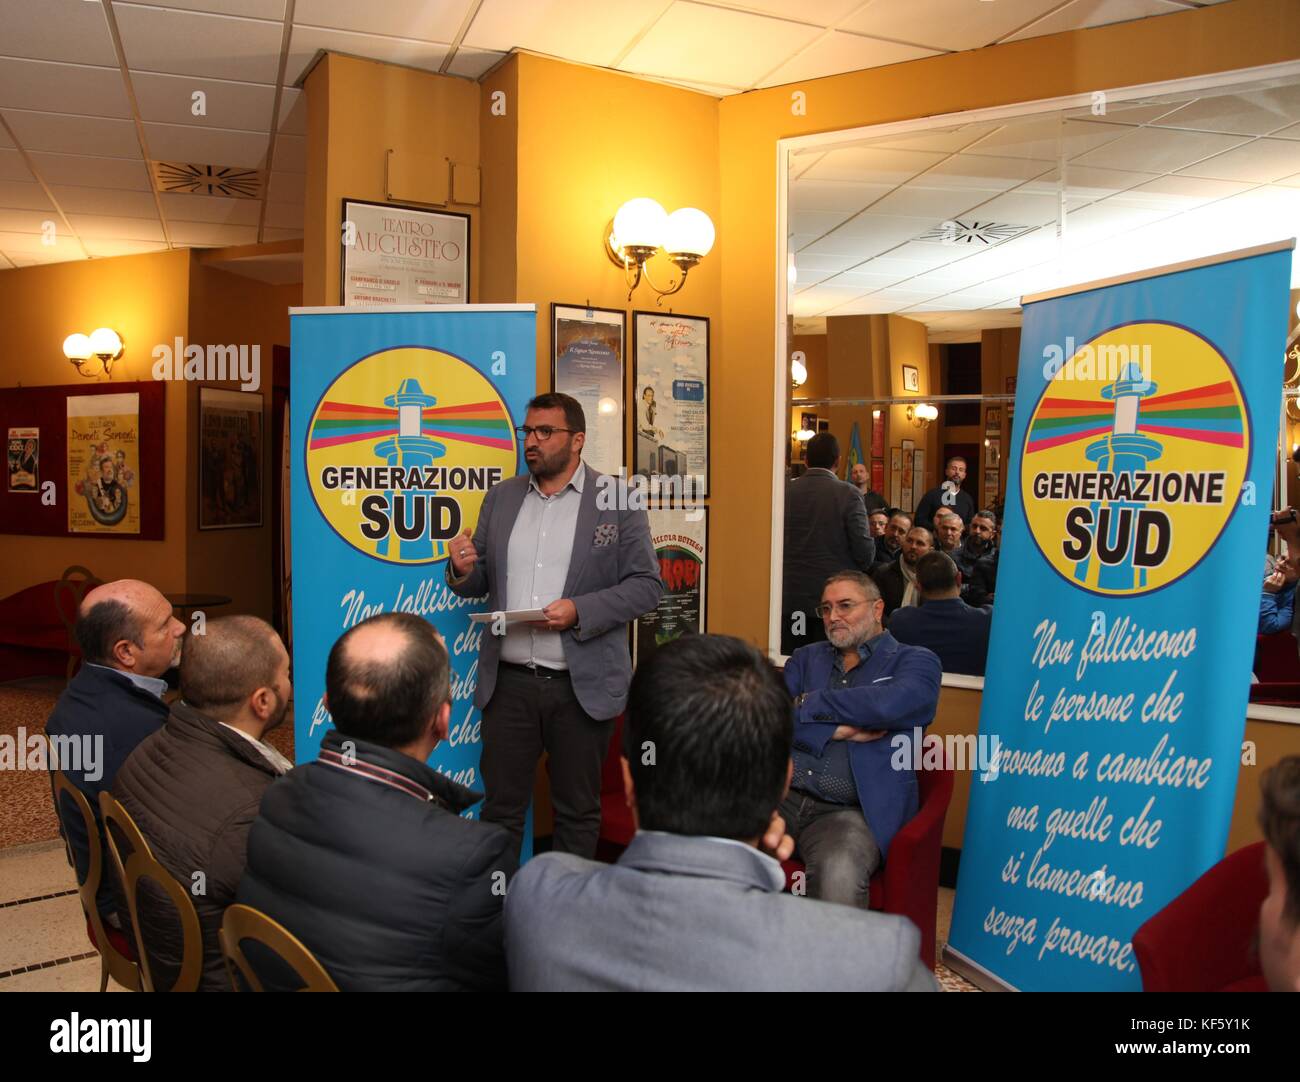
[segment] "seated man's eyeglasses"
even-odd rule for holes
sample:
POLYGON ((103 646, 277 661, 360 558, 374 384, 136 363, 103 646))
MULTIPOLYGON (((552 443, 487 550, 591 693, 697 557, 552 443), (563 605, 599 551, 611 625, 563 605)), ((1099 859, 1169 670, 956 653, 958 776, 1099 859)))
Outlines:
POLYGON ((814 611, 817 616, 824 619, 834 611, 842 615, 846 615, 859 605, 869 603, 868 599, 851 600, 845 599, 839 601, 833 605, 825 603, 818 605, 814 611))
POLYGON ((519 439, 526 441, 530 435, 535 434, 540 443, 550 439, 556 432, 574 432, 575 430, 550 426, 518 426, 515 430, 519 439))

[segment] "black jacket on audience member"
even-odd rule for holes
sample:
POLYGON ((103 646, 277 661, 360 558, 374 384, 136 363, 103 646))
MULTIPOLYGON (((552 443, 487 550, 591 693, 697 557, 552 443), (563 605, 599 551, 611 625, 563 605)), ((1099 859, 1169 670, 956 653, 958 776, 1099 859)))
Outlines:
POLYGON ((928 648, 939 657, 944 672, 983 676, 985 672, 991 626, 991 609, 971 607, 959 598, 923 600, 919 606, 899 609, 889 622, 889 631, 900 643, 928 648))
POLYGON ((1000 550, 995 548, 991 554, 976 561, 969 583, 963 587, 963 598, 968 604, 977 607, 993 604, 1000 550))
MULTIPOLYGON (((175 703, 165 728, 142 741, 119 772, 112 791, 138 826, 159 862, 190 892, 203 934, 203 972, 200 991, 231 991, 217 936, 226 907, 234 903, 236 890, 244 870, 247 835, 265 791, 279 775, 269 761, 248 739, 184 703, 175 703), (194 890, 194 872, 203 872, 202 891, 194 890)), ((183 956, 183 942, 172 904, 142 887, 137 900, 142 931, 156 986, 167 988, 175 981, 183 956)))
MULTIPOLYGON (((401 752, 330 730, 322 743, 322 760, 300 766, 269 787, 249 836, 247 868, 236 899, 277 920, 304 943, 343 991, 446 991, 506 988, 502 917, 505 881, 516 871, 511 833, 497 826, 461 818, 458 814, 482 797, 401 752), (365 777, 325 761, 331 755, 371 774, 365 777)), ((271 966, 262 967, 249 955, 268 991, 288 989, 271 966)))
POLYGON ((880 565, 873 569, 871 576, 879 589, 885 605, 882 617, 887 621, 891 614, 900 607, 906 594, 907 582, 900 565, 900 558, 889 563, 880 565))

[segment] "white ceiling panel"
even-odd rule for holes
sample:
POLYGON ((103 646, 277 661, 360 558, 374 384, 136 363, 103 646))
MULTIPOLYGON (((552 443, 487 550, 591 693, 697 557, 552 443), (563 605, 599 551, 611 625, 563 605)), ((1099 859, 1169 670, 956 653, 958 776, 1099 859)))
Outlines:
MULTIPOLYGON (((131 160, 71 154, 35 153, 31 155, 35 166, 44 180, 51 185, 65 185, 128 189, 147 191, 152 189, 143 160, 131 160)), ((3 171, 3 158, 0 154, 0 172, 3 171)))
POLYGON ((52 212, 24 209, 0 209, 0 232, 45 234, 51 223, 55 229, 48 235, 55 236, 64 229, 62 220, 54 217, 52 212))
POLYGON ((1267 138, 1261 138, 1180 171, 1184 175, 1214 179, 1252 183, 1268 183, 1292 174, 1300 169, 1300 142, 1267 138))
POLYGON ((801 251, 796 256, 796 263, 799 268, 806 267, 811 270, 829 274, 841 272, 850 269, 862 260, 852 252, 846 255, 822 252, 801 251))
POLYGON ((160 197, 169 226, 178 222, 189 222, 240 225, 257 225, 261 205, 259 200, 209 196, 186 193, 164 193, 160 197))
POLYGON ((1059 33, 1187 10, 1186 5, 1171 3, 1166 0, 1073 0, 1064 6, 1050 13, 1004 39, 1010 41, 1059 33))
POLYGON ((141 153, 134 124, 129 120, 124 120, 6 109, 4 115, 20 145, 31 152, 41 151, 68 154, 80 154, 108 157, 141 159, 141 153))
POLYGON ((138 70, 257 83, 274 83, 277 76, 283 30, 282 23, 160 8, 115 6, 115 12, 129 68, 138 70))
POLYGON ((268 144, 268 134, 167 124, 145 123, 143 127, 152 160, 209 165, 230 166, 254 169, 262 167, 268 144))
POLYGON ((303 229, 276 228, 267 226, 263 231, 263 235, 264 241, 269 242, 299 238, 303 235, 303 229))
POLYGON ((278 172, 294 174, 305 174, 307 167, 306 137, 281 133, 277 135, 274 152, 273 168, 278 172))
POLYGON ((995 190, 983 190, 968 188, 931 188, 914 182, 901 186, 871 206, 872 213, 930 218, 939 222, 963 213, 993 198, 999 193, 995 190))
POLYGON ((949 157, 917 178, 917 183, 931 188, 940 187, 995 191, 1011 189, 1028 180, 1041 176, 1052 168, 1050 163, 1030 159, 1008 158, 963 153, 949 157))
MULTIPOLYGON (((1114 169, 1105 169, 1069 164, 1066 171, 1067 182, 1066 189, 1068 199, 1091 202, 1157 179, 1158 174, 1114 169)), ((1041 192, 1055 195, 1059 186, 1059 173, 1055 170, 1025 184, 1017 190, 1036 193, 1041 192)))
POLYGON ((102 258, 142 254, 166 250, 168 246, 162 242, 119 239, 85 238, 83 243, 89 255, 94 258, 102 258))
POLYGON ((1180 107, 1157 121, 1157 126, 1244 135, 1264 135, 1300 121, 1300 86, 1286 86, 1239 94, 1220 94, 1203 97, 1180 107))
POLYGON ((77 214, 69 214, 68 218, 80 236, 88 238, 164 241, 164 236, 161 225, 156 216, 152 220, 144 218, 117 217, 77 214))
MULTIPOLYGON (((854 269, 843 272, 835 276, 828 284, 843 287, 861 287, 861 292, 872 291, 887 287, 898 281, 897 274, 877 271, 861 270, 854 269)), ((927 285, 918 288, 928 288, 927 285)))
POLYGON ((792 211, 789 216, 789 226, 792 234, 797 236, 810 235, 814 237, 820 237, 843 223, 847 215, 846 212, 810 211, 792 211))
POLYGON ((461 46, 457 51, 447 68, 446 74, 454 75, 477 80, 509 54, 491 50, 468 48, 461 46))
POLYGON ((922 57, 936 55, 936 50, 870 38, 855 34, 838 31, 831 31, 815 40, 806 48, 784 63, 759 83, 759 87, 768 87, 909 61, 922 57))
POLYGON ((928 218, 878 215, 870 212, 859 215, 848 221, 828 237, 818 242, 809 250, 835 253, 845 249, 867 251, 869 255, 877 254, 889 247, 912 240, 935 226, 934 219, 928 218))
POLYGON ((945 154, 902 150, 882 149, 874 147, 843 147, 826 153, 800 175, 800 179, 853 181, 862 182, 866 177, 873 183, 896 186, 937 165, 945 159, 945 154))
POLYGON ((1108 200, 1081 209, 1067 216, 1065 238, 1068 249, 1095 243, 1141 227, 1168 215, 1166 209, 1124 205, 1108 200))
POLYGON ((4 28, 0 41, 0 51, 9 56, 74 63, 117 67, 117 59, 105 15, 99 3, 88 3, 84 0, 0 0, 0 27, 4 28))
POLYGON ((0 148, 9 148, 13 147, 13 143, 4 129, 0 127, 0 148))
POLYGON ((72 113, 103 117, 130 118, 131 112, 120 69, 95 67, 0 57, 0 107, 60 113, 72 113))
POLYGON ((307 103, 305 92, 285 86, 282 90, 278 130, 286 134, 306 135, 307 103))
POLYGON ((216 247, 228 245, 251 244, 256 242, 257 227, 208 223, 174 222, 169 221, 169 231, 173 242, 180 245, 203 247, 216 247))
POLYGON ((276 88, 267 85, 149 73, 133 73, 132 79, 142 120, 162 123, 265 132, 269 130, 276 88), (196 116, 195 107, 201 107, 204 111, 196 116), (204 97, 196 100, 194 95, 201 91, 204 97))
MULTIPOLYGON (((285 0, 149 0, 148 6, 171 8, 193 11, 215 13, 225 15, 274 20, 282 20, 285 9, 285 0)), ((136 0, 114 0, 114 7, 139 6, 136 0)), ((299 0, 300 8, 303 0, 299 0)))
POLYGON ((12 256, 15 252, 39 259, 44 257, 61 256, 71 252, 71 258, 82 258, 83 253, 77 240, 62 229, 61 222, 53 245, 44 243, 44 234, 40 232, 28 233, 0 232, 0 250, 12 256))
POLYGON ((790 188, 790 210, 817 212, 854 212, 862 209, 893 190, 892 185, 845 181, 801 180, 790 188))
POLYGON ((853 300, 844 302, 825 311, 829 317, 848 315, 877 314, 892 313, 910 305, 921 304, 933 299, 933 294, 917 291, 894 289, 874 292, 853 300))
POLYGON ((710 81, 737 86, 751 86, 813 40, 820 32, 817 27, 678 0, 649 30, 618 65, 621 70, 673 79, 698 79, 707 74, 710 81), (742 48, 719 48, 723 42, 744 43, 742 48))
POLYGON ((267 203, 266 224, 272 227, 302 230, 304 222, 304 208, 299 204, 267 203))
POLYGON ((51 189, 60 206, 66 213, 153 218, 157 218, 157 206, 152 191, 142 191, 74 186, 56 186, 51 189))
POLYGON ((967 150, 978 154, 1057 162, 1063 150, 1067 159, 1072 159, 1085 152, 1097 148, 1128 133, 1128 129, 1117 125, 1071 120, 1051 116, 1005 125, 973 143, 967 150))
POLYGON ((399 37, 415 40, 451 43, 458 31, 471 4, 468 0, 385 0, 379 3, 360 3, 355 0, 297 0, 294 12, 294 24, 399 37))
POLYGON ((960 0, 871 0, 867 5, 843 22, 841 28, 889 39, 946 50, 963 50, 983 47, 1001 39, 1059 6, 1062 0, 999 0, 995 3, 960 0))
POLYGON ((53 211, 53 207, 43 188, 38 183, 6 180, 0 180, 0 207, 15 209, 53 211))
MULTIPOLYGON (((1022 189, 1016 189, 996 196, 971 212, 977 220, 1017 225, 1040 225, 1056 220, 1058 213, 1059 198, 1055 193, 1029 191, 1022 189)), ((1067 212, 1083 204, 1083 200, 1067 198, 1067 212)))
POLYGON ((789 19, 811 23, 821 26, 832 26, 862 4, 863 0, 717 0, 719 6, 734 7, 789 19))
POLYGON ((448 45, 367 34, 356 33, 296 25, 293 29, 285 74, 285 84, 297 84, 320 51, 330 51, 384 61, 390 63, 437 72, 449 50, 448 45))
POLYGON ((938 152, 946 154, 959 152, 968 148, 986 134, 1003 126, 998 121, 963 125, 956 127, 908 133, 871 140, 866 145, 873 147, 938 152))
POLYGON ((1157 173, 1175 172, 1203 159, 1241 145, 1245 140, 1236 136, 1155 128, 1145 128, 1132 131, 1121 138, 1080 156, 1076 161, 1080 164, 1093 167, 1124 169, 1157 173))
MULTIPOLYGON (((462 44, 485 50, 505 51, 518 47, 595 65, 611 65, 629 44, 667 8, 666 0, 484 0, 462 44)), ((716 78, 717 74, 705 68, 689 72, 692 78, 716 78)))
POLYGON ((268 200, 272 202, 282 202, 302 204, 305 197, 305 177, 300 174, 284 173, 276 171, 271 174, 267 189, 268 200))
POLYGON ((1173 175, 1168 175, 1114 196, 1107 200, 1107 204, 1161 208, 1171 211, 1182 211, 1237 194, 1247 189, 1249 185, 1242 183, 1173 175))

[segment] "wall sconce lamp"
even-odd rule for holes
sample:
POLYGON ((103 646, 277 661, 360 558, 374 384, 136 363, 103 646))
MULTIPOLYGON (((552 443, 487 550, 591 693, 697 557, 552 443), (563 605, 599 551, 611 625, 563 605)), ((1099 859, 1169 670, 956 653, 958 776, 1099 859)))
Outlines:
POLYGON ((694 208, 681 208, 669 214, 652 198, 635 198, 623 204, 605 230, 605 250, 612 262, 623 268, 629 289, 628 300, 643 277, 660 298, 681 291, 689 272, 710 252, 715 240, 715 228, 706 213, 694 208), (662 289, 651 280, 646 264, 661 248, 682 273, 675 284, 662 289))
POLYGON ((812 439, 816 434, 812 429, 801 429, 796 433, 795 438, 800 442, 805 443, 812 439))
POLYGON ((799 357, 795 357, 791 362, 790 370, 792 383, 795 388, 801 387, 807 382, 808 374, 806 364, 799 357))
POLYGON ((914 426, 921 429, 927 428, 930 423, 938 418, 938 408, 925 402, 914 406, 909 405, 906 410, 907 420, 914 426))
POLYGON ((63 343, 63 353, 82 377, 93 378, 101 373, 111 378, 112 364, 124 354, 124 343, 120 336, 110 328, 100 327, 88 335, 77 333, 68 336, 63 343), (87 371, 84 366, 93 357, 97 357, 102 365, 99 372, 87 371))

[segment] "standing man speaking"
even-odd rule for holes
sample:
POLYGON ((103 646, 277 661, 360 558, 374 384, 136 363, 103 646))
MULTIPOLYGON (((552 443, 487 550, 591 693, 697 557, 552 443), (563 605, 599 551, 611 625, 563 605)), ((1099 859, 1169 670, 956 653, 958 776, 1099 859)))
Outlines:
POLYGON ((483 711, 481 770, 486 794, 482 818, 512 831, 518 856, 538 759, 547 751, 555 819, 553 850, 592 858, 599 836, 601 772, 616 716, 624 710, 631 677, 627 625, 656 606, 663 588, 645 509, 629 510, 627 486, 581 463, 586 423, 581 405, 567 394, 547 393, 530 400, 520 434, 529 473, 507 479, 488 491, 472 538, 468 529, 451 541, 447 579, 450 588, 461 597, 487 597, 491 611, 542 609, 544 621, 507 624, 504 636, 488 630, 481 643, 475 704, 483 711))

